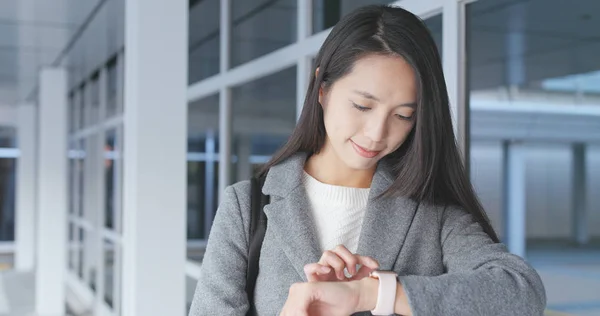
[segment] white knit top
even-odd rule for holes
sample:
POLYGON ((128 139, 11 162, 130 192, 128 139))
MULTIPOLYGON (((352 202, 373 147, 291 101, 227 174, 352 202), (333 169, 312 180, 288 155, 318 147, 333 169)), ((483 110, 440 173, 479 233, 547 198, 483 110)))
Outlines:
POLYGON ((311 211, 315 222, 319 242, 322 251, 330 250, 341 244, 345 246, 351 253, 356 253, 360 234, 368 199, 370 189, 366 188, 354 188, 331 185, 320 182, 304 171, 303 181, 311 207, 311 211))

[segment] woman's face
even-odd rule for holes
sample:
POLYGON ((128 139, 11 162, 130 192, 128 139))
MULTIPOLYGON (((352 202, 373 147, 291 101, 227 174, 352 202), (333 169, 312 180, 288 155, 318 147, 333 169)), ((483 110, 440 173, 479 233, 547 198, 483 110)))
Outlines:
POLYGON ((399 148, 405 140, 415 124, 414 115, 416 110, 417 94, 416 78, 413 69, 403 58, 398 56, 368 55, 356 61, 351 72, 337 81, 326 90, 321 89, 319 99, 324 111, 324 123, 327 134, 324 152, 333 152, 348 168, 363 170, 373 168, 380 159, 399 148))

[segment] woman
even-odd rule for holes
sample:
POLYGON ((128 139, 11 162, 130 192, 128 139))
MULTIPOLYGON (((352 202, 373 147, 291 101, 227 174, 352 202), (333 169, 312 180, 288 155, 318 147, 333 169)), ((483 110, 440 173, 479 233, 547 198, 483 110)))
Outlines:
MULTIPOLYGON (((348 315, 354 313, 417 315, 542 315, 546 302, 544 287, 537 273, 522 259, 509 253, 499 241, 475 195, 462 164, 453 133, 448 98, 439 55, 434 42, 421 20, 403 9, 385 6, 367 6, 347 15, 333 28, 316 57, 315 67, 299 122, 289 140, 265 167, 263 193, 272 197, 264 209, 268 222, 260 255, 259 271, 253 301, 258 315, 348 315)), ((213 225, 190 315, 245 315, 250 305, 245 291, 250 217, 250 183, 243 181, 227 188, 213 225)))

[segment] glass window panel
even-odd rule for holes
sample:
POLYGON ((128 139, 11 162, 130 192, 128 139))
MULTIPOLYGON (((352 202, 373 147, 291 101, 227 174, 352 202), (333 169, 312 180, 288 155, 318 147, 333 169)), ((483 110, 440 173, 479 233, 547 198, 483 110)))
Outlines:
POLYGON ((115 201, 116 208, 115 217, 119 219, 119 221, 116 226, 118 232, 122 234, 124 230, 123 225, 123 186, 124 164, 124 157, 125 151, 123 131, 123 124, 118 129, 117 141, 115 155, 115 167, 117 168, 116 175, 118 178, 116 182, 118 185, 114 191, 115 197, 116 203, 115 201))
POLYGON ((78 259, 79 265, 77 271, 79 278, 83 279, 84 274, 85 258, 85 251, 84 253, 85 248, 85 244, 86 236, 85 231, 83 228, 79 228, 79 234, 78 255, 78 259))
POLYGON ((117 170, 115 165, 117 161, 116 158, 117 153, 116 144, 116 130, 111 130, 106 133, 105 141, 104 152, 105 194, 105 227, 111 229, 115 229, 115 189, 116 191, 115 182, 118 176, 116 172, 117 170))
POLYGON ((103 293, 104 301, 112 308, 113 306, 113 294, 114 290, 115 274, 115 244, 112 242, 105 239, 103 243, 104 247, 104 295, 103 293))
MULTIPOLYGON (((567 110, 575 105, 600 105, 600 87, 600 67, 600 62, 597 57, 600 53, 600 44, 585 39, 600 35, 600 28, 591 27, 594 22, 586 18, 586 13, 600 9, 597 1, 583 1, 576 9, 567 4, 548 6, 539 0, 523 3, 510 3, 500 6, 494 6, 488 1, 481 1, 467 5, 468 80, 471 115, 471 159, 474 170, 474 181, 482 200, 501 236, 504 229, 501 206, 501 182, 488 180, 501 174, 502 140, 511 138, 510 133, 516 128, 528 126, 527 134, 544 134, 542 128, 549 118, 541 117, 534 122, 522 121, 523 115, 516 112, 524 107, 535 108, 528 111, 528 115, 539 116, 543 108, 562 106, 567 110), (509 126, 500 122, 489 105, 502 108, 504 115, 522 123, 509 126), (486 141, 476 140, 495 125, 504 132, 495 133, 495 137, 486 141), (548 34, 563 34, 560 36, 552 36, 548 34), (488 166, 483 170, 478 166, 488 166), (534 25, 537 31, 530 30, 534 25)), ((527 231, 529 236, 546 236, 550 231, 558 237, 568 238, 571 220, 568 214, 569 207, 562 202, 567 201, 570 188, 549 187, 553 181, 546 181, 547 190, 534 194, 533 187, 527 186, 528 212, 527 231), (545 212, 554 213, 551 221, 541 221, 536 219, 546 218, 545 212), (539 203, 543 200, 552 202, 546 207, 539 203), (556 230, 555 225, 562 227, 556 230)), ((563 164, 554 169, 542 170, 553 165, 552 158, 560 156, 560 152, 554 152, 556 143, 548 142, 546 157, 529 168, 528 174, 536 170, 542 175, 546 172, 557 174, 564 171, 569 176, 569 158, 563 157, 563 164)), ((531 147, 531 155, 544 148, 531 147)), ((562 154, 571 152, 568 147, 562 147, 562 154)), ((588 119, 581 118, 581 124, 588 124, 588 119)))
POLYGON ((438 14, 438 15, 433 16, 424 20, 424 22, 428 28, 435 42, 439 52, 440 57, 442 57, 443 50, 442 39, 442 14, 438 14))
POLYGON ((77 154, 78 155, 78 159, 76 163, 76 171, 78 179, 77 180, 77 201, 78 215, 83 218, 85 213, 84 211, 85 205, 85 197, 84 193, 85 181, 85 168, 86 154, 85 147, 86 149, 86 144, 85 140, 80 140, 79 147, 77 154))
POLYGON ((75 223, 74 225, 74 239, 72 243, 71 242, 70 257, 73 263, 72 272, 76 275, 80 274, 79 273, 80 267, 81 265, 80 250, 82 248, 82 244, 80 234, 82 230, 75 223))
POLYGON ((84 211, 82 218, 95 227, 98 221, 101 210, 96 205, 101 198, 97 193, 97 188, 101 185, 98 166, 101 164, 102 155, 101 146, 103 139, 102 134, 94 133, 86 138, 86 149, 84 166, 85 170, 85 186, 87 186, 83 192, 84 196, 85 196, 83 205, 84 211))
POLYGON ((83 84, 80 86, 79 99, 79 123, 77 127, 82 128, 86 126, 86 116, 88 111, 88 103, 87 99, 88 99, 86 86, 87 85, 83 84))
POLYGON ((16 128, 7 126, 0 126, 0 148, 13 148, 17 147, 17 133, 16 128))
POLYGON ((219 73, 220 69, 220 0, 204 0, 202 1, 190 1, 192 5, 189 10, 189 28, 188 65, 189 69, 188 74, 188 83, 192 84, 206 78, 219 73))
POLYGON ((202 138, 197 136, 193 138, 189 137, 188 138, 188 146, 187 148, 188 152, 192 153, 197 152, 204 152, 206 147, 206 142, 205 138, 202 138))
POLYGON ((68 227, 68 235, 69 241, 74 241, 75 239, 75 233, 74 224, 71 222, 69 222, 68 227))
POLYGON ((75 142, 69 142, 68 162, 69 174, 68 182, 69 190, 68 194, 69 206, 69 215, 73 215, 76 213, 77 203, 77 184, 78 168, 77 148, 75 142))
POLYGON ((68 226, 68 267, 69 271, 74 271, 75 267, 75 253, 74 248, 75 250, 76 235, 75 237, 76 231, 75 226, 73 222, 69 221, 68 226))
POLYGON ((188 161, 187 165, 188 171, 188 184, 187 188, 188 192, 188 239, 203 239, 205 235, 205 227, 204 222, 205 217, 203 213, 205 205, 204 205, 206 190, 205 178, 206 176, 206 161, 188 161))
POLYGON ((16 159, 12 158, 0 158, 0 241, 13 241, 15 237, 15 191, 16 159))
POLYGON ((231 38, 231 66, 234 67, 293 43, 297 40, 297 0, 231 0, 232 19, 231 38))
POLYGON ((106 102, 106 117, 108 118, 113 116, 117 113, 118 103, 118 82, 117 55, 107 64, 107 87, 106 91, 107 95, 106 102))
POLYGON ((90 125, 97 123, 99 119, 100 108, 99 73, 97 72, 91 77, 90 90, 90 100, 89 115, 87 119, 90 125))
POLYGON ((232 89, 233 132, 234 138, 232 151, 233 155, 232 160, 233 164, 231 173, 233 182, 250 179, 257 167, 265 163, 278 148, 285 143, 296 123, 296 67, 294 66, 276 73, 239 86, 232 89))
MULTIPOLYGON (((471 175, 475 189, 502 240, 506 241, 519 235, 512 232, 516 227, 509 225, 504 207, 507 203, 504 189, 510 165, 504 165, 512 147, 517 146, 523 150, 524 176, 525 241, 527 258, 539 271, 548 293, 558 292, 568 283, 571 298, 585 297, 593 289, 587 280, 595 277, 590 262, 598 262, 598 244, 593 241, 600 236, 600 212, 591 211, 600 209, 600 198, 588 192, 598 192, 600 152, 594 130, 600 123, 600 117, 590 114, 600 108, 600 24, 596 13, 600 11, 600 2, 593 0, 569 1, 552 1, 550 6, 547 0, 503 1, 478 1, 466 5, 467 81, 467 93, 470 111, 470 149, 471 175), (587 213, 582 226, 575 215, 574 192, 588 191, 586 205, 587 213), (588 243, 577 238, 577 234, 583 228, 587 230, 588 243), (581 168, 586 181, 577 183, 576 170, 581 168), (578 148, 575 144, 585 145, 582 160, 578 159, 578 148)), ((583 306, 580 300, 548 295, 548 309, 556 307, 566 314, 593 313, 598 310, 583 306)))
POLYGON ((71 125, 73 126, 73 132, 78 131, 81 127, 80 116, 81 118, 81 110, 82 112, 81 105, 82 107, 81 100, 82 96, 81 95, 81 89, 78 87, 74 89, 73 105, 72 110, 72 112, 70 117, 71 121, 71 125))
MULTIPOLYGON (((190 104, 188 114, 188 159, 187 166, 188 170, 187 182, 188 210, 187 214, 188 222, 187 233, 188 239, 199 240, 207 239, 214 215, 218 206, 219 154, 218 130, 219 126, 219 98, 218 94, 201 99, 190 104)), ((201 261, 204 249, 201 243, 191 242, 188 246, 188 259, 201 261)))
POLYGON ((68 114, 68 132, 72 132, 75 131, 75 111, 76 103, 75 92, 71 92, 69 95, 68 114))
POLYGON ((125 105, 124 102, 125 92, 124 94, 125 84, 125 72, 124 67, 125 69, 124 61, 125 59, 123 51, 119 55, 117 62, 117 88, 116 92, 117 96, 117 110, 119 113, 123 113, 125 105))
POLYGON ((317 33, 323 30, 333 27, 340 19, 342 17, 360 7, 372 4, 388 4, 395 1, 390 0, 311 0, 313 3, 313 33, 317 33))
POLYGON ((87 234, 85 244, 85 252, 86 272, 86 278, 88 285, 92 292, 96 292, 96 287, 97 263, 97 257, 99 250, 96 244, 97 236, 97 231, 89 231, 87 234))

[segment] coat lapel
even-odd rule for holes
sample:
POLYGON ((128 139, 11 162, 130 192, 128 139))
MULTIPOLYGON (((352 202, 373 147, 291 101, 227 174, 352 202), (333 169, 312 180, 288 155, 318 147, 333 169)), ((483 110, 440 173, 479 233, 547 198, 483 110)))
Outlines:
MULTIPOLYGON (((311 214, 309 201, 302 183, 302 173, 307 156, 303 153, 299 153, 272 167, 269 171, 263 187, 263 193, 271 196, 271 203, 265 206, 264 210, 268 220, 268 229, 272 230, 284 252, 302 280, 307 281, 303 270, 306 264, 318 262, 321 256, 315 224, 311 214)), ((381 161, 373 178, 367 209, 361 230, 357 253, 361 255, 372 257, 379 261, 381 270, 392 270, 407 234, 418 206, 416 202, 404 197, 376 198, 382 193, 394 182, 395 178, 391 168, 385 161, 381 161)))
POLYGON ((305 190, 302 184, 302 176, 303 168, 306 158, 305 154, 297 154, 282 163, 272 167, 268 174, 263 187, 263 193, 271 196, 271 203, 265 206, 264 211, 268 220, 268 229, 272 230, 285 254, 302 280, 307 281, 304 272, 304 265, 318 261, 321 255, 314 222, 311 215, 310 206, 305 190))
POLYGON ((372 257, 379 261, 381 270, 392 270, 403 244, 417 209, 417 203, 405 197, 377 198, 377 196, 384 192, 395 180, 390 166, 382 160, 379 164, 371 185, 371 189, 366 212, 359 240, 357 253, 361 255, 372 257))

